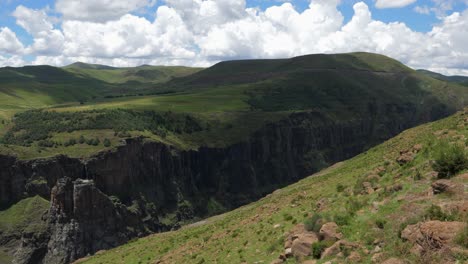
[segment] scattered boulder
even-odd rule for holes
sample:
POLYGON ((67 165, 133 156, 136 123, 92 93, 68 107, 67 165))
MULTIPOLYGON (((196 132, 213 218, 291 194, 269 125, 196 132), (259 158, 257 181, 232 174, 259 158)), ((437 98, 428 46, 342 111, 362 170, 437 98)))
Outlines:
POLYGON ((380 178, 378 175, 374 174, 371 174, 366 177, 366 181, 371 182, 377 182, 381 179, 380 178))
POLYGON ((432 183, 431 185, 434 194, 446 193, 457 194, 463 194, 464 190, 464 186, 461 184, 445 179, 441 179, 432 183))
POLYGON ((344 240, 340 240, 336 242, 333 245, 326 249, 324 251, 321 256, 322 259, 325 258, 332 256, 335 256, 342 252, 342 250, 344 250, 355 251, 358 247, 359 249, 359 244, 351 242, 344 240))
POLYGON ((281 264, 285 262, 281 259, 275 259, 277 260, 273 260, 270 264, 281 264))
POLYGON ((333 241, 337 241, 341 239, 342 239, 343 235, 339 232, 339 228, 337 224, 334 222, 328 222, 330 223, 325 223, 321 228, 319 232, 319 237, 320 235, 321 240, 333 241))
POLYGON ((305 233, 307 234, 302 234, 298 235, 297 239, 294 240, 292 244, 292 253, 294 257, 300 258, 305 257, 310 255, 312 250, 312 244, 319 241, 318 236, 314 233, 305 233))
POLYGON ((371 258, 372 263, 381 263, 383 259, 384 255, 383 253, 378 253, 374 254, 371 258))
POLYGON ((389 193, 392 193, 400 191, 403 189, 403 185, 401 184, 396 184, 389 186, 385 187, 385 191, 389 193))
POLYGON ((373 188, 371 183, 369 182, 365 182, 362 184, 364 189, 367 194, 371 194, 374 193, 374 188, 373 188))
POLYGON ((437 178, 439 173, 435 171, 431 171, 427 173, 426 176, 427 179, 435 179, 437 178))
POLYGON ((454 238, 462 231, 466 224, 462 222, 455 222, 427 221, 429 222, 418 223, 414 225, 409 225, 402 231, 401 236, 402 238, 420 246, 421 247, 413 247, 412 251, 413 251, 418 255, 425 252, 443 249, 443 248, 450 247, 453 243, 454 238))
POLYGON ((405 153, 401 153, 399 157, 398 157, 396 161, 401 165, 403 165, 410 162, 414 160, 415 156, 416 155, 411 152, 403 152, 405 153))
POLYGON ((384 264, 404 264, 406 263, 402 260, 397 258, 392 258, 388 259, 381 263, 384 264))
POLYGON ((317 200, 316 207, 317 211, 321 211, 325 209, 328 203, 328 200, 325 198, 321 198, 318 202, 317 200))
POLYGON ((310 255, 312 248, 312 244, 319 241, 319 237, 313 232, 306 230, 304 224, 298 224, 290 231, 286 238, 285 243, 285 257, 287 258, 293 256, 300 258, 302 258, 310 255))
POLYGON ((418 144, 414 146, 411 149, 407 150, 400 151, 400 155, 397 159, 396 161, 401 165, 403 165, 412 161, 413 161, 416 156, 417 153, 421 151, 423 147, 422 144, 418 144))
POLYGON ((300 264, 315 264, 318 262, 315 260, 307 260, 305 261, 304 261, 300 264))
POLYGON ((360 263, 362 261, 362 257, 361 256, 358 252, 354 251, 352 252, 351 252, 349 256, 346 259, 348 263, 360 263))
POLYGON ((468 213, 468 199, 464 199, 460 201, 451 201, 445 202, 438 204, 442 209, 444 212, 449 213, 457 213, 463 215, 467 215, 468 213))

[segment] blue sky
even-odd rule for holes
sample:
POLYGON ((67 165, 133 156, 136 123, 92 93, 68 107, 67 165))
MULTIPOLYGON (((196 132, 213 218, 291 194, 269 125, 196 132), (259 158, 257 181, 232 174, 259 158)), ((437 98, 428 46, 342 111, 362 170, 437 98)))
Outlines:
MULTIPOLYGON (((460 50, 461 57, 450 60, 451 52, 466 43, 455 43, 455 47, 441 47, 441 36, 454 33, 453 25, 465 22, 467 0, 368 0, 364 1, 350 0, 295 0, 291 1, 277 0, 183 0, 135 0, 130 5, 129 1, 115 0, 110 2, 85 0, 0 0, 0 37, 4 37, 8 43, 0 45, 0 66, 44 63, 56 65, 66 64, 76 59, 92 62, 104 62, 118 66, 145 63, 208 65, 223 59, 248 58, 264 58, 300 55, 311 52, 329 53, 360 50, 383 53, 397 58, 414 67, 424 67, 448 73, 463 73, 467 71, 466 59, 468 51, 460 50), (411 50, 402 50, 397 43, 401 41, 417 50, 416 43, 429 43, 427 50, 428 56, 439 55, 439 57, 416 58, 411 50), (344 47, 351 38, 351 31, 343 30, 355 15, 357 10, 363 10, 360 14, 366 23, 353 28, 354 37, 363 40, 344 47), (88 32, 90 36, 99 30, 103 40, 109 43, 95 43, 82 41, 73 36, 81 31, 88 32), (176 36, 168 30, 167 26, 162 27, 167 17, 169 26, 187 33, 176 36), (155 36, 135 35, 140 27, 147 27, 155 36), (117 36, 107 29, 115 31, 120 25, 124 28, 135 27, 117 36), (432 33, 434 26, 451 32, 436 36, 432 33), (290 52, 279 46, 272 46, 271 40, 291 46, 290 52), (205 20, 196 18, 205 11, 209 11, 205 20), (257 8, 258 12, 254 14, 247 12, 248 8, 257 8), (117 47, 116 43, 134 48, 124 49, 117 47), (276 13, 270 12, 273 6, 281 7, 276 13), (141 43, 133 43, 130 39, 141 38, 141 43), (408 34, 409 40, 405 40, 399 34, 408 34), (262 42, 258 42, 258 34, 262 34, 262 42), (256 28, 258 32, 251 32, 251 26, 256 28), (107 13, 98 13, 103 9, 108 9, 107 13), (181 24, 173 25, 174 18, 181 24), (193 6, 193 11, 183 6, 193 6), (273 16, 281 16, 282 22, 273 16), (345 18, 339 25, 340 16, 345 18), (262 47, 255 47, 255 41, 262 47), (453 24, 453 19, 461 20, 453 24), (77 1, 79 10, 75 10, 77 1), (303 47, 310 44, 315 47, 303 47), (203 21, 211 21, 209 25, 203 21), (212 42, 220 42, 218 46, 212 42), (291 2, 292 7, 285 2, 291 2)), ((448 35, 460 41, 460 37, 448 35)), ((459 34, 466 34, 462 29, 459 34)))

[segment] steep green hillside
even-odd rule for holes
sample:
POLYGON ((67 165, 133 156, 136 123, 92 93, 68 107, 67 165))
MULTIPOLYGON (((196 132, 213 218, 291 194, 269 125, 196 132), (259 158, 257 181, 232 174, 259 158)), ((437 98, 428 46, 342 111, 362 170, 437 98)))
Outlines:
POLYGON ((284 256, 286 263, 299 263, 308 259, 317 259, 319 264, 331 260, 335 263, 384 263, 408 263, 460 263, 464 263, 468 258, 466 202, 468 198, 465 187, 468 183, 468 109, 446 119, 407 130, 396 137, 349 160, 333 166, 286 188, 278 190, 259 201, 225 214, 210 218, 177 231, 153 235, 79 261, 78 263, 282 263, 277 257, 284 256), (322 228, 326 222, 336 223, 338 228, 322 228), (302 244, 296 247, 297 242, 287 242, 295 238, 302 244), (420 238, 416 232, 422 232, 420 238), (292 246, 292 253, 287 249, 292 246), (306 256, 300 252, 311 254, 306 256))

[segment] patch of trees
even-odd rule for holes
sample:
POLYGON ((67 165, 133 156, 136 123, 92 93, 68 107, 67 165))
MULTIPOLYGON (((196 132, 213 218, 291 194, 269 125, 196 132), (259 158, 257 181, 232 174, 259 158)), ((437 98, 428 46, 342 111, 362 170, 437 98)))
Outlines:
MULTIPOLYGON (((169 112, 141 111, 121 109, 115 109, 111 110, 95 110, 79 112, 61 112, 37 110, 33 110, 17 114, 13 119, 13 126, 5 135, 2 139, 2 143, 29 146, 34 142, 40 141, 44 141, 42 144, 50 145, 45 140, 52 138, 52 133, 59 133, 83 130, 100 129, 113 129, 117 135, 129 136, 128 131, 149 131, 156 135, 164 137, 168 132, 179 133, 191 133, 203 130, 206 126, 192 116, 187 114, 180 114, 169 112)), ((80 137, 74 141, 70 141, 66 144, 73 145, 77 143, 82 144, 84 139, 80 137)), ((98 145, 101 143, 95 140, 87 139, 86 143, 92 145, 98 145)))

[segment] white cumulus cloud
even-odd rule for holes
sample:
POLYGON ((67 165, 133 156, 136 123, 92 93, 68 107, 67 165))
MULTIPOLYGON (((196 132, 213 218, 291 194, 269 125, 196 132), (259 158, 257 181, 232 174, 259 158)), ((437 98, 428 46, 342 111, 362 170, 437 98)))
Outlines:
POLYGON ((57 0, 55 7, 57 12, 61 13, 66 20, 77 20, 88 21, 103 22, 117 19, 126 14, 144 7, 154 5, 155 1, 143 0, 132 0, 130 1, 124 0, 57 0))
POLYGON ((4 28, 0 28, 0 53, 6 53, 10 54, 17 55, 22 53, 24 48, 22 44, 17 38, 16 34, 8 28, 6 27, 2 27, 4 28))
MULTIPOLYGON (((343 15, 337 8, 341 0, 313 0, 305 11, 299 11, 289 2, 281 3, 263 10, 246 7, 245 0, 166 0, 165 4, 157 8, 154 20, 134 14, 124 14, 111 20, 104 21, 65 19, 57 26, 44 10, 33 10, 23 7, 14 12, 18 23, 34 37, 33 43, 25 48, 25 52, 36 56, 35 64, 63 65, 77 61, 123 66, 146 64, 184 65, 207 66, 222 60, 245 58, 270 58, 289 57, 314 53, 331 53, 361 51, 381 53, 395 58, 416 68, 425 68, 436 69, 444 73, 462 73, 467 71, 468 49, 466 42, 468 38, 468 11, 457 13, 442 17, 440 22, 428 34, 415 31, 402 22, 385 23, 374 19, 367 3, 359 2, 354 5, 354 16, 345 24, 343 15)), ((21 47, 21 43, 10 40, 9 45, 21 47)), ((16 48, 6 48, 2 50, 13 50, 16 48)), ((13 35, 11 31, 3 34, 13 35)))
POLYGON ((407 6, 417 1, 415 0, 377 0, 375 5, 376 5, 377 8, 399 8, 407 6))

